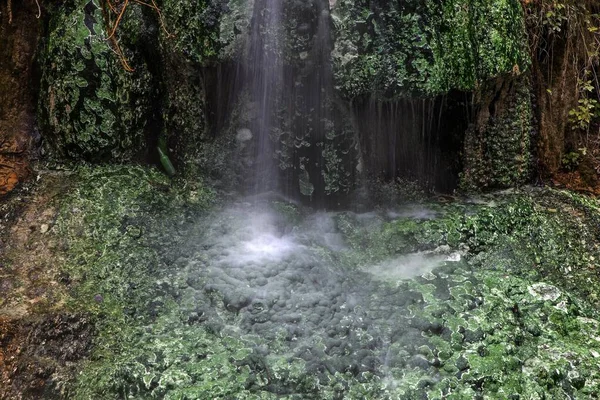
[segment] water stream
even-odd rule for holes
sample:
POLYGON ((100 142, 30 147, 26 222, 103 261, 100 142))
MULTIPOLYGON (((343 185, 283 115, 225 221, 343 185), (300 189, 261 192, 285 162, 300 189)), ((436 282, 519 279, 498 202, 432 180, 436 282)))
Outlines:
POLYGON ((431 369, 431 362, 418 349, 428 344, 427 334, 444 334, 444 328, 414 315, 422 312, 425 304, 420 285, 434 284, 438 296, 448 296, 452 287, 461 284, 470 274, 460 255, 447 248, 410 252, 389 257, 373 254, 372 259, 368 254, 373 243, 362 249, 353 248, 340 228, 345 224, 352 224, 354 229, 376 232, 399 215, 411 215, 419 221, 419 214, 430 217, 428 210, 405 209, 399 212, 365 213, 317 213, 297 219, 281 210, 284 203, 258 203, 254 202, 240 202, 203 223, 202 239, 193 245, 197 250, 184 267, 188 284, 184 298, 194 299, 188 312, 192 321, 203 321, 218 335, 239 337, 252 351, 259 364, 250 366, 256 373, 273 368, 272 364, 302 362, 302 383, 272 377, 267 390, 275 394, 288 395, 304 390, 307 397, 338 373, 351 380, 375 376, 392 378, 391 372, 409 368, 431 369), (454 284, 449 277, 461 276, 454 284))
POLYGON ((283 34, 282 30, 283 2, 276 0, 259 0, 248 3, 253 6, 251 30, 248 40, 247 47, 248 51, 243 68, 245 72, 244 81, 248 91, 249 101, 256 115, 250 127, 251 134, 255 135, 255 161, 252 173, 252 194, 257 194, 278 188, 277 169, 273 156, 275 147, 271 139, 272 130, 277 127, 276 115, 275 111, 281 106, 282 99, 283 63, 283 34))

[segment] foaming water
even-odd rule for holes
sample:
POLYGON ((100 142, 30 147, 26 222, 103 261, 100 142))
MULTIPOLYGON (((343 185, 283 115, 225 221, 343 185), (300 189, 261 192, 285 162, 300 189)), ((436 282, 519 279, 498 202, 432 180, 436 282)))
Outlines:
POLYGON ((285 257, 295 250, 298 247, 292 241, 286 238, 280 238, 270 234, 262 234, 257 237, 248 241, 242 243, 244 253, 240 254, 240 259, 236 260, 239 263, 272 261, 276 261, 285 257))
POLYGON ((433 254, 430 252, 419 252, 399 256, 395 258, 389 259, 372 266, 362 267, 363 271, 367 272, 377 279, 385 281, 394 281, 410 279, 428 274, 448 261, 456 262, 460 260, 460 256, 458 253, 446 254, 433 254))
MULTIPOLYGON (((357 377, 365 373, 376 374, 385 379, 389 372, 407 366, 418 367, 430 364, 415 349, 428 343, 422 332, 427 326, 414 324, 414 310, 424 306, 422 294, 416 288, 420 285, 419 276, 440 287, 439 293, 447 292, 443 270, 435 271, 458 257, 447 248, 439 248, 430 252, 409 253, 381 260, 386 252, 367 235, 380 231, 389 219, 385 211, 358 214, 350 212, 313 212, 278 201, 253 202, 242 201, 204 221, 202 240, 196 244, 198 251, 188 265, 186 279, 193 317, 205 319, 210 330, 224 336, 235 336, 256 350, 254 354, 267 364, 278 357, 303 361, 306 375, 325 382, 333 374, 350 374, 357 377), (362 232, 366 234, 364 243, 355 242, 362 232)), ((392 387, 396 383, 392 380, 385 383, 392 387)))
POLYGON ((297 243, 291 236, 282 233, 282 220, 272 211, 251 206, 247 202, 245 206, 238 206, 225 211, 221 216, 222 224, 232 220, 235 221, 233 229, 218 239, 218 246, 223 252, 213 260, 218 264, 240 267, 247 265, 265 264, 280 261, 288 257, 293 253, 301 251, 302 246, 297 243))

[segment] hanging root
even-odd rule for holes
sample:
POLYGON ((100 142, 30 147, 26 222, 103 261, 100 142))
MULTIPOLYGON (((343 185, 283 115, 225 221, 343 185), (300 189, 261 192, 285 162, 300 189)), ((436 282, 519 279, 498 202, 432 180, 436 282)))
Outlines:
MULTIPOLYGON (((7 0, 7 4, 8 24, 12 24, 13 19, 12 4, 12 0, 7 0)), ((40 0, 35 0, 38 10, 38 12, 36 17, 38 20, 41 16, 41 7, 39 1, 40 0)))
POLYGON ((109 0, 105 0, 104 7, 107 31, 109 31, 107 39, 112 43, 114 49, 122 64, 124 69, 129 72, 133 72, 134 70, 129 64, 119 43, 115 36, 118 28, 122 20, 126 10, 130 3, 136 3, 151 8, 157 12, 161 27, 168 37, 172 36, 168 31, 165 26, 161 11, 154 0, 150 0, 151 3, 141 0, 124 0, 122 5, 118 4, 119 0, 113 0, 115 4, 109 0), (109 22, 111 14, 113 14, 117 16, 115 21, 111 27, 109 22))

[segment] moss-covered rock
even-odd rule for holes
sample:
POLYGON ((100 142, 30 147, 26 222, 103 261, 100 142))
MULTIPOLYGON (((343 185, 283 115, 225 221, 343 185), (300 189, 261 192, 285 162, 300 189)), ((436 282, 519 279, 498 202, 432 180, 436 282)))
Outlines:
POLYGON ((160 40, 163 96, 162 101, 162 117, 163 125, 161 135, 178 171, 187 176, 195 176, 201 174, 212 179, 216 182, 230 182, 229 167, 220 162, 223 157, 230 158, 233 148, 230 144, 234 137, 224 138, 218 136, 228 132, 217 132, 224 124, 222 115, 228 112, 231 106, 222 98, 229 96, 232 84, 225 72, 221 75, 218 71, 227 71, 229 62, 233 56, 232 51, 240 46, 240 31, 238 27, 243 24, 245 1, 228 1, 192 2, 164 0, 162 4, 162 14, 166 29, 160 34, 160 40))
POLYGON ((426 203, 385 212, 314 214, 293 205, 279 202, 255 206, 240 201, 231 208, 205 215, 212 195, 200 186, 170 185, 164 176, 152 170, 104 167, 79 171, 78 182, 66 201, 56 227, 65 241, 66 270, 76 287, 72 307, 94 318, 98 332, 91 358, 69 390, 69 398, 171 398, 232 397, 244 399, 439 398, 509 397, 518 394, 529 398, 562 397, 587 398, 598 390, 600 346, 595 338, 600 320, 596 270, 598 247, 600 207, 596 201, 565 192, 535 191, 492 196, 467 203, 426 203))
POLYGON ((336 34, 334 57, 337 85, 349 99, 361 95, 376 95, 384 98, 416 95, 435 95, 447 92, 451 89, 472 90, 482 81, 517 68, 523 70, 528 66, 523 13, 519 0, 493 0, 481 2, 458 0, 439 2, 424 0, 416 0, 399 3, 394 3, 366 0, 338 0, 335 5, 333 15, 336 34))
POLYGON ((190 61, 201 64, 216 60, 222 46, 226 44, 222 42, 220 29, 222 15, 229 12, 228 0, 204 1, 189 1, 163 0, 161 9, 166 31, 170 34, 168 46, 169 50, 182 54, 190 61))
POLYGON ((531 102, 531 88, 529 76, 526 74, 518 77, 511 76, 499 78, 488 82, 478 90, 475 108, 477 109, 476 123, 467 130, 464 141, 463 168, 460 185, 462 189, 467 191, 494 188, 504 188, 518 186, 528 182, 533 170, 533 147, 534 131, 533 108, 531 102))
POLYGON ((40 58, 43 74, 38 116, 48 149, 55 155, 95 161, 104 160, 126 161, 144 154, 146 138, 152 129, 150 125, 157 87, 153 79, 148 53, 144 53, 144 46, 152 47, 152 30, 156 30, 156 24, 143 16, 142 6, 132 5, 128 7, 127 16, 120 24, 118 34, 112 38, 118 40, 127 61, 135 71, 131 73, 126 72, 113 48, 114 44, 109 38, 106 11, 98 0, 73 0, 52 9, 47 36, 40 58))

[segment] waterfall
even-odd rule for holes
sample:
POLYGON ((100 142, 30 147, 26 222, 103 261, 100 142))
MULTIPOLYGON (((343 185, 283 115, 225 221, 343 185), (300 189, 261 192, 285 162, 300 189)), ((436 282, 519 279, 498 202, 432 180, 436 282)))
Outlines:
POLYGON ((348 109, 344 111, 335 97, 331 57, 333 44, 329 0, 298 2, 275 0, 256 0, 252 5, 252 15, 245 53, 242 60, 243 88, 241 96, 245 96, 246 108, 251 116, 250 121, 238 135, 252 139, 252 169, 246 172, 249 181, 246 190, 254 194, 276 191, 290 198, 298 198, 317 206, 332 204, 351 191, 355 177, 357 142, 353 136, 348 109))
POLYGON ((283 78, 282 17, 283 5, 281 0, 257 0, 254 5, 245 69, 245 77, 250 105, 255 114, 250 130, 255 137, 254 162, 251 180, 253 194, 257 194, 277 188, 277 176, 273 156, 275 149, 270 137, 273 129, 276 128, 276 112, 281 100, 281 87, 283 78))

